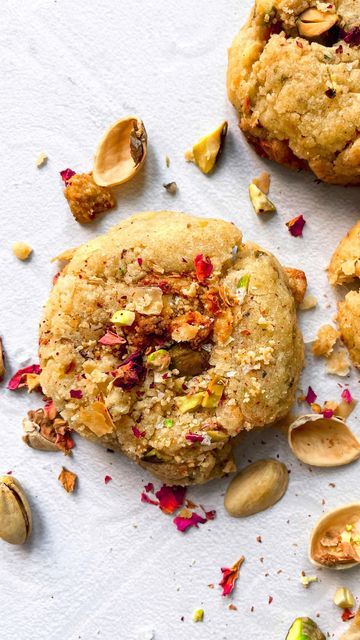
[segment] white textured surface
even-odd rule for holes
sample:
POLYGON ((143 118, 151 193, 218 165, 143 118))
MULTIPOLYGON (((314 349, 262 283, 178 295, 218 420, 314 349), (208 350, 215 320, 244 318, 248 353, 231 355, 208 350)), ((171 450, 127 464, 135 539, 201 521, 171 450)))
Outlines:
MULTIPOLYGON (((147 0, 57 0, 2 0, 0 44, 1 66, 0 96, 2 167, 0 262, 1 319, 0 332, 4 337, 9 373, 36 359, 38 319, 55 269, 48 260, 59 251, 95 236, 135 210, 171 208, 235 221, 246 236, 273 251, 284 263, 306 268, 311 292, 318 296, 319 308, 302 315, 305 336, 311 340, 320 324, 332 318, 336 297, 328 285, 324 268, 337 241, 355 221, 358 190, 314 184, 312 175, 292 173, 271 164, 271 197, 278 206, 278 214, 267 220, 256 218, 247 196, 248 182, 266 166, 242 140, 225 91, 226 49, 250 8, 250 0, 147 0), (150 144, 145 171, 118 191, 118 209, 93 225, 82 228, 72 219, 62 194, 58 171, 68 166, 79 171, 90 168, 92 154, 106 125, 132 111, 142 116, 148 131, 150 144), (230 130, 223 159, 210 179, 182 160, 184 150, 226 116, 230 130), (35 248, 32 260, 24 265, 11 256, 12 241, 26 240, 35 248), (301 212, 307 220, 303 239, 291 238, 284 222, 301 212), (164 191, 162 182, 176 179, 180 192, 173 198, 164 191), (49 155, 48 165, 38 170, 34 162, 42 150, 49 155), (165 153, 171 158, 171 168, 165 169, 165 153)), ((34 516, 34 530, 31 542, 21 549, 0 543, 1 588, 0 607, 1 638, 24 640, 137 640, 166 640, 242 640, 267 638, 281 640, 295 615, 321 613, 320 624, 335 639, 345 627, 331 599, 336 586, 344 583, 360 595, 356 571, 341 573, 319 572, 320 583, 305 591, 298 581, 301 569, 313 573, 305 555, 311 525, 322 512, 322 498, 328 507, 360 498, 357 465, 335 470, 312 470, 300 465, 290 457, 284 438, 271 431, 249 435, 238 452, 239 464, 265 456, 279 456, 291 468, 290 487, 282 502, 269 511, 240 522, 225 515, 222 503, 226 480, 189 490, 189 497, 217 510, 217 519, 185 535, 177 532, 169 519, 154 507, 140 503, 139 494, 147 475, 128 461, 78 439, 73 459, 29 450, 21 441, 21 418, 37 401, 36 395, 13 394, 1 389, 1 431, 0 472, 13 471, 27 489, 34 516), (217 586, 211 591, 207 585, 220 580, 220 566, 230 566, 242 553, 247 557, 233 599, 239 610, 230 612, 217 586), (77 494, 67 496, 56 479, 63 463, 80 475, 77 494), (204 607, 205 621, 196 625, 190 620, 194 608, 204 607), (114 480, 105 487, 104 474, 110 474, 114 480)), ((339 398, 341 379, 325 377, 323 362, 304 371, 303 386, 311 382, 321 400, 339 398)), ((350 387, 359 399, 358 380, 354 374, 350 387)), ((358 430, 354 413, 349 422, 358 430)))

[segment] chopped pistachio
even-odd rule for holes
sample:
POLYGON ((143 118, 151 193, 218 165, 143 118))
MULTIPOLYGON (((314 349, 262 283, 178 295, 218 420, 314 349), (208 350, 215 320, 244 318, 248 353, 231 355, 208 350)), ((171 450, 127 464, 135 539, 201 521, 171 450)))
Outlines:
POLYGON ((193 621, 196 622, 202 622, 204 617, 204 610, 202 609, 198 609, 194 611, 193 616, 193 621))
POLYGON ((318 580, 317 576, 311 576, 301 575, 300 577, 300 581, 302 585, 306 588, 308 588, 310 584, 318 581, 318 580))
POLYGON ((275 212, 276 208, 272 202, 268 198, 265 193, 258 188, 253 182, 249 186, 249 191, 250 199, 256 214, 259 214, 271 212, 275 212))
POLYGON ((185 156, 187 161, 194 161, 203 173, 207 174, 213 170, 223 148, 228 127, 228 123, 224 120, 217 128, 210 133, 202 137, 193 147, 192 152, 192 158, 190 154, 185 156))
POLYGON ((210 382, 204 396, 202 403, 202 407, 212 409, 217 407, 219 404, 223 394, 226 382, 225 379, 219 376, 215 376, 210 382))
POLYGON ((194 394, 182 396, 175 398, 176 403, 181 413, 185 413, 193 410, 201 406, 204 398, 204 392, 199 392, 194 394))
POLYGON ((39 169, 40 168, 47 162, 48 158, 48 157, 45 153, 41 152, 38 157, 36 161, 36 165, 39 169))
POLYGON ((164 349, 158 349, 152 353, 147 356, 146 362, 149 367, 158 371, 162 371, 166 370, 169 366, 171 359, 171 357, 168 351, 164 349))
POLYGON ((237 284, 235 292, 235 294, 238 304, 242 304, 243 303, 247 293, 249 287, 250 279, 250 275, 248 274, 244 274, 240 279, 237 284))
POLYGON ((171 182, 162 184, 164 185, 163 186, 166 190, 166 191, 172 195, 175 195, 177 191, 177 183, 174 181, 171 182))
POLYGON ((345 609, 349 608, 350 610, 355 604, 355 600, 353 595, 350 590, 345 587, 339 587, 336 591, 333 600, 334 604, 341 608, 345 609))
POLYGON ((213 430, 208 430, 204 433, 209 436, 212 442, 222 442, 228 439, 228 435, 225 433, 221 431, 213 430))
POLYGON ((112 323, 117 324, 124 326, 130 326, 134 323, 135 319, 135 312, 127 310, 118 310, 112 315, 111 320, 112 323))
POLYGON ((307 617, 302 617, 300 618, 296 618, 289 630, 285 640, 325 640, 325 635, 321 631, 314 621, 307 617))
POLYGON ((174 423, 175 422, 171 419, 165 419, 164 422, 164 426, 168 428, 169 428, 173 427, 174 423))

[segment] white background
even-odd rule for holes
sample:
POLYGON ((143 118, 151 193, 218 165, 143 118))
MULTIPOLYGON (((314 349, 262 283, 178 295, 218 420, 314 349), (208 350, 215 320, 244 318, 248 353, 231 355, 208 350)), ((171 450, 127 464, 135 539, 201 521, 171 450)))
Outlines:
MULTIPOLYGON (((219 216, 238 224, 246 237, 273 251, 284 263, 306 269, 310 292, 318 297, 318 309, 304 313, 301 321, 306 339, 312 340, 320 323, 331 320, 335 309, 335 293, 327 283, 325 269, 334 246, 357 218, 358 189, 318 185, 311 174, 291 172, 259 159, 243 140, 225 90, 227 47, 249 11, 250 0, 98 0, 3 0, 1 8, 0 57, 1 199, 0 254, 0 332, 4 339, 9 374, 37 359, 37 326, 56 266, 48 261, 60 251, 94 237, 134 211, 169 208, 205 216, 219 216), (91 226, 82 227, 74 221, 64 200, 58 172, 68 166, 77 171, 89 170, 97 143, 107 125, 130 112, 142 116, 150 139, 145 169, 131 182, 118 189, 118 208, 91 226), (226 117, 230 125, 224 155, 215 173, 207 178, 193 165, 184 163, 183 151, 226 117), (271 218, 256 218, 247 195, 248 182, 266 168, 272 173, 271 196, 279 211, 271 218), (11 253, 11 243, 22 239, 35 249, 29 263, 18 262, 11 253), (291 237, 284 222, 302 212, 307 222, 302 239, 291 237), (162 182, 176 180, 179 190, 175 198, 165 192, 162 182), (50 157, 47 165, 39 170, 34 162, 42 150, 50 157), (165 154, 172 160, 169 170, 165 165, 165 154)), ((11 470, 27 490, 34 517, 33 536, 27 546, 15 548, 0 541, 0 637, 17 640, 113 640, 264 639, 283 640, 295 615, 320 613, 319 625, 335 639, 346 627, 331 599, 336 587, 345 584, 360 596, 356 572, 317 572, 321 581, 305 591, 298 580, 302 569, 312 574, 305 550, 312 525, 322 512, 322 498, 328 508, 360 498, 357 464, 340 469, 318 470, 299 465, 289 452, 284 436, 272 430, 249 434, 237 450, 238 465, 266 456, 279 456, 291 470, 289 490, 281 503, 268 511, 245 520, 231 519, 222 508, 226 479, 190 489, 188 496, 218 510, 216 520, 182 535, 159 509, 139 502, 142 485, 151 478, 127 460, 78 439, 73 458, 30 450, 21 442, 21 421, 27 410, 41 404, 39 396, 7 392, 3 383, 1 393, 1 423, 0 472, 11 470), (247 557, 232 600, 238 609, 230 612, 218 586, 212 590, 206 585, 220 581, 220 566, 230 566, 242 553, 247 557), (68 496, 56 480, 63 463, 79 475, 78 491, 68 496), (191 613, 201 606, 205 612, 204 623, 193 624, 191 613), (104 474, 111 474, 113 481, 105 486, 104 474)), ((302 380, 304 389, 310 382, 321 400, 339 398, 341 378, 326 376, 323 363, 309 363, 302 380)), ((353 375, 350 388, 359 400, 358 376, 353 375)), ((358 431, 354 413, 348 422, 358 431)))

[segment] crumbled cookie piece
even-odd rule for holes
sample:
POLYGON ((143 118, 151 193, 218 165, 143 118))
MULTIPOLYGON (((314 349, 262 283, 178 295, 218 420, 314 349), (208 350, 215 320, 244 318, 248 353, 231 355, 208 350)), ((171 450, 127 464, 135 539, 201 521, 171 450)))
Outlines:
POLYGON ((337 320, 341 335, 341 337, 349 352, 352 362, 356 367, 360 367, 360 292, 350 291, 345 297, 343 301, 338 304, 338 311, 337 320))
POLYGON ((337 285, 347 283, 352 281, 356 278, 360 278, 360 221, 358 221, 340 242, 337 247, 331 259, 328 270, 328 274, 329 280, 332 285, 337 285))
POLYGON ((19 260, 24 261, 28 259, 33 250, 29 245, 23 242, 15 242, 12 246, 12 251, 13 253, 19 260))
POLYGON ((301 270, 289 267, 284 267, 284 270, 288 277, 290 289, 294 297, 296 305, 299 305, 303 302, 307 287, 307 281, 306 274, 301 270))
POLYGON ((98 186, 94 181, 92 175, 84 173, 84 174, 74 174, 67 183, 64 194, 69 204, 72 213, 76 220, 81 223, 89 223, 93 221, 96 215, 116 207, 116 201, 111 191, 107 188, 98 186))
POLYGON ((270 183, 270 175, 268 172, 264 171, 258 177, 253 179, 252 182, 254 184, 265 194, 267 195, 269 193, 270 183))
POLYGON ((306 311, 315 308, 317 305, 317 299, 314 295, 309 295, 304 297, 303 301, 300 303, 299 308, 302 311, 306 311))
POLYGON ((350 361, 346 349, 342 347, 337 347, 329 357, 326 364, 326 373, 333 375, 337 375, 341 377, 345 377, 349 373, 350 369, 350 361))
POLYGON ((315 356, 322 356, 329 357, 333 351, 333 349, 337 341, 341 334, 332 326, 327 324, 320 327, 317 333, 317 337, 312 346, 312 351, 315 356))

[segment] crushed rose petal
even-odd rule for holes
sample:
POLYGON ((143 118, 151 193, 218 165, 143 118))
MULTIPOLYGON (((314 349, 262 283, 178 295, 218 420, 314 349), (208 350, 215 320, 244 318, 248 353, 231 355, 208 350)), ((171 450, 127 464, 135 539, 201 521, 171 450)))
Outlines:
POLYGON ((185 532, 189 528, 195 526, 197 529, 199 524, 203 524, 207 522, 206 518, 204 518, 195 512, 192 512, 190 517, 184 517, 180 515, 175 517, 173 521, 178 531, 185 532))
POLYGON ((287 222, 286 225, 288 228, 291 235, 295 237, 301 237, 303 229, 306 223, 306 222, 302 214, 287 222))
POLYGON ((323 413, 323 417, 326 419, 331 419, 333 417, 334 413, 335 412, 331 409, 326 409, 321 413, 323 413))
POLYGON ((57 414, 57 409, 56 409, 54 401, 50 399, 45 404, 44 408, 44 412, 49 420, 53 420, 56 418, 57 414))
POLYGON ((344 37, 344 42, 346 42, 351 47, 356 46, 360 46, 360 26, 354 26, 344 37))
POLYGON ((99 344, 110 346, 115 346, 126 343, 126 339, 109 330, 98 340, 99 344))
POLYGON ((113 383, 115 387, 119 387, 124 390, 130 390, 139 383, 144 374, 145 370, 143 363, 143 358, 140 351, 136 351, 136 352, 127 357, 115 371, 111 372, 115 379, 113 383))
POLYGON ((183 505, 186 493, 186 487, 176 486, 172 486, 163 485, 155 494, 159 501, 159 505, 161 510, 165 513, 169 514, 173 514, 177 509, 183 505))
POLYGON ((53 276, 52 281, 52 282, 53 287, 56 283, 58 279, 61 274, 60 270, 59 272, 58 272, 53 276))
POLYGON ((38 375, 42 372, 39 364, 33 364, 28 366, 17 371, 8 383, 7 388, 10 390, 15 390, 22 387, 26 386, 26 378, 27 374, 34 374, 38 375))
POLYGON ((159 504, 159 502, 152 499, 144 492, 142 492, 141 495, 141 500, 142 502, 158 506, 159 504))
POLYGON ((344 389, 341 394, 342 399, 347 403, 350 404, 354 401, 353 400, 351 393, 349 389, 344 389))
POLYGON ((230 568, 221 568, 221 573, 222 571, 223 576, 219 584, 223 589, 222 596, 227 596, 231 594, 234 588, 239 575, 240 568, 243 563, 245 559, 242 555, 236 563, 230 568))
POLYGON ((132 427, 132 431, 134 436, 139 439, 140 438, 144 437, 146 432, 141 432, 137 427, 133 426, 132 427))
POLYGON ((209 257, 205 257, 204 260, 203 254, 199 254, 194 258, 195 270, 197 279, 200 283, 204 283, 206 279, 210 276, 213 270, 213 266, 209 257))
POLYGON ((186 440, 190 441, 191 442, 201 442, 204 440, 204 436, 200 434, 190 433, 185 436, 186 440))
POLYGON ((305 397, 306 402, 310 405, 314 403, 317 398, 318 397, 310 385, 308 388, 308 389, 307 393, 305 397))
POLYGON ((350 620, 355 617, 355 612, 352 612, 350 609, 346 608, 343 612, 341 617, 344 622, 350 620))
POLYGON ((78 389, 71 389, 70 392, 70 397, 73 398, 80 399, 83 397, 83 393, 82 390, 78 389))
POLYGON ((153 494, 154 490, 154 486, 152 482, 147 483, 144 487, 145 491, 148 492, 152 492, 153 494))
POLYGON ((73 175, 75 175, 76 172, 69 168, 66 169, 61 171, 60 170, 60 174, 61 178, 67 187, 68 180, 69 181, 73 175))
POLYGON ((113 478, 109 475, 105 475, 104 482, 106 484, 108 484, 112 479, 113 478))
POLYGON ((143 260, 140 256, 139 258, 138 256, 137 261, 140 267, 142 264, 143 260))

